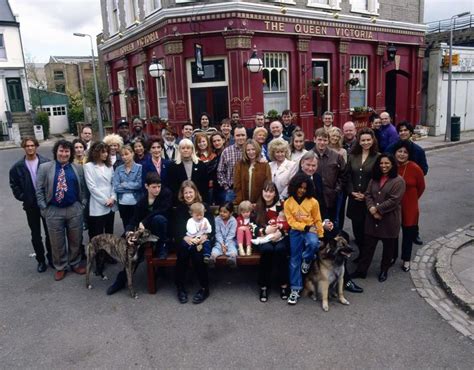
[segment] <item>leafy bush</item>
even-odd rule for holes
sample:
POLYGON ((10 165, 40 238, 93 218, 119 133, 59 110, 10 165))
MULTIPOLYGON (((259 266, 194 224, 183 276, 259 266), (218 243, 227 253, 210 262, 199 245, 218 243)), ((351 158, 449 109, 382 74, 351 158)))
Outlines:
POLYGON ((49 138, 50 129, 50 125, 48 113, 46 112, 40 111, 36 113, 35 119, 35 123, 38 125, 42 125, 43 129, 44 138, 47 139, 49 138))
POLYGON ((80 94, 73 95, 69 95, 69 104, 68 111, 69 127, 70 133, 77 136, 77 122, 81 122, 84 121, 84 114, 82 98, 80 94))

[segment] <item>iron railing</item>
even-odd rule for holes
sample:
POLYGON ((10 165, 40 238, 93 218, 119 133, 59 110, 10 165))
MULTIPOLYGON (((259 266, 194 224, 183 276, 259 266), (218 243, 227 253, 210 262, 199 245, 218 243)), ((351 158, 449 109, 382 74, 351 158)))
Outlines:
MULTIPOLYGON (((427 23, 428 28, 427 33, 436 33, 449 32, 451 28, 451 19, 446 19, 438 21, 427 23)), ((457 30, 470 28, 474 28, 474 15, 473 14, 462 17, 453 19, 453 30, 457 30)))

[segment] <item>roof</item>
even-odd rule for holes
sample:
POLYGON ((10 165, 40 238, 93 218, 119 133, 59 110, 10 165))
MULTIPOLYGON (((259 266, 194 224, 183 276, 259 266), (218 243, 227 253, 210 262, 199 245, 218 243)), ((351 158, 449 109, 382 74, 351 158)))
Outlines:
POLYGON ((0 0, 0 22, 6 22, 17 23, 16 19, 12 11, 9 3, 8 0, 0 0))
MULTIPOLYGON (((49 64, 50 63, 72 63, 87 62, 91 62, 92 60, 92 56, 50 56, 49 64)), ((97 57, 93 58, 97 61, 97 57)))

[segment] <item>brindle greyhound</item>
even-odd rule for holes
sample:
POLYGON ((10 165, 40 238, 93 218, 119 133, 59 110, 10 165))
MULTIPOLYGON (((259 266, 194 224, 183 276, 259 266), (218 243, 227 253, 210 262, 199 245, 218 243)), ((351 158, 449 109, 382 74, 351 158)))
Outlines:
POLYGON ((159 239, 148 230, 144 229, 140 229, 134 232, 130 231, 126 233, 124 238, 111 234, 101 234, 94 237, 87 246, 87 252, 86 287, 92 289, 90 282, 90 272, 93 261, 96 260, 96 275, 100 275, 104 281, 108 278, 103 274, 104 264, 104 258, 103 254, 106 253, 111 257, 123 264, 126 272, 129 291, 132 298, 139 298, 133 287, 132 277, 138 257, 138 251, 141 246, 148 242, 157 242, 159 239))

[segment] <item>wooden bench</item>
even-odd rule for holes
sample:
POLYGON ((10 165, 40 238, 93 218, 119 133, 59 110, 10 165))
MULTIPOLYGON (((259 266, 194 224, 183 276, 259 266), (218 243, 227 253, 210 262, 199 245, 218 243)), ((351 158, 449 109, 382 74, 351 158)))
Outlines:
MULTIPOLYGON (((174 267, 176 264, 177 257, 175 252, 170 253, 166 259, 160 259, 153 255, 153 247, 151 243, 148 243, 145 247, 145 259, 147 271, 147 286, 149 294, 156 294, 156 282, 155 267, 174 267)), ((254 251, 251 256, 237 256, 237 266, 249 266, 258 265, 260 260, 260 253, 254 251)), ((227 256, 219 256, 216 260, 216 266, 227 266, 227 256)))
MULTIPOLYGON (((175 252, 169 253, 167 259, 160 259, 153 254, 153 244, 148 242, 145 246, 145 259, 147 271, 147 287, 150 294, 156 294, 156 288, 155 267, 174 267, 176 264, 177 257, 175 252)), ((254 250, 251 256, 237 256, 237 266, 251 266, 258 265, 260 260, 260 253, 254 250)), ((227 256, 219 256, 216 260, 216 266, 227 266, 227 256)), ((210 208, 215 216, 218 212, 218 206, 211 206, 210 208)), ((237 206, 234 210, 237 211, 237 206)))

